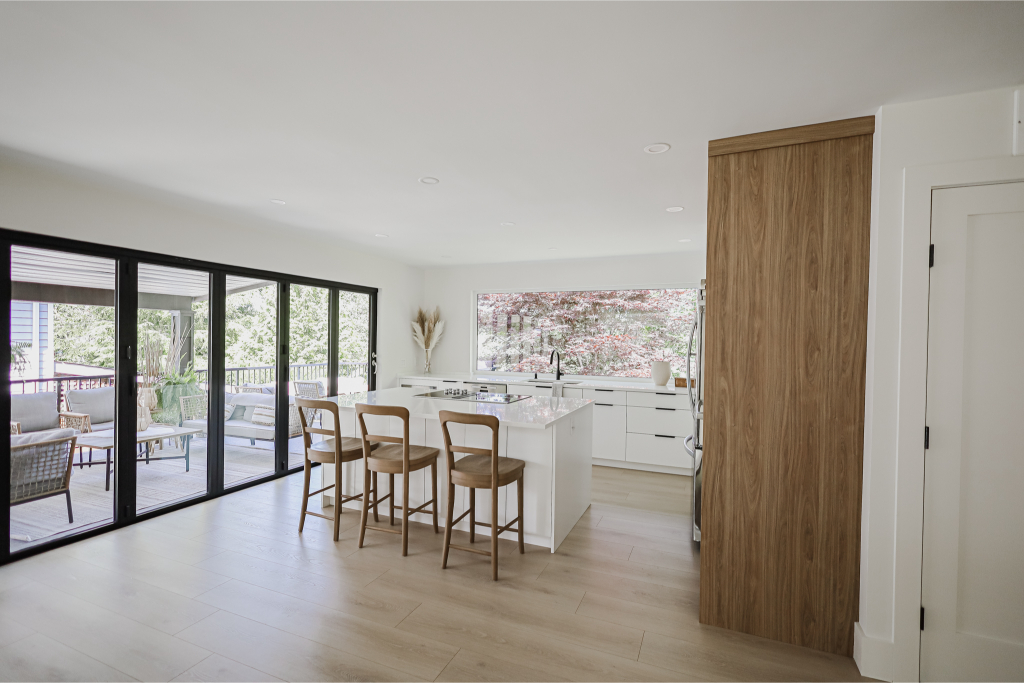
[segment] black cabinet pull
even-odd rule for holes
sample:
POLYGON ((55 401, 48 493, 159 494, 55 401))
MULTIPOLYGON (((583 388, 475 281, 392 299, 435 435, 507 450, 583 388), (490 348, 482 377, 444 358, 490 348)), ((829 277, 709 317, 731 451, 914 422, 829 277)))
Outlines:
POLYGON ((669 396, 675 396, 678 394, 672 393, 660 392, 656 392, 656 395, 669 396))
POLYGON ((667 411, 674 411, 677 409, 672 408, 657 407, 654 409, 658 410, 667 411))
POLYGON ((594 389, 594 391, 599 392, 612 392, 615 390, 603 389, 594 389))
POLYGON ((602 403, 598 403, 596 401, 594 405, 599 406, 613 407, 613 404, 602 403))
POLYGON ((676 438, 675 436, 665 435, 655 434, 654 436, 658 437, 659 438, 668 438, 672 439, 676 438))
POLYGON ((458 381, 456 380, 442 380, 442 382, 449 383, 455 383, 458 381))
POLYGON ((552 388, 552 386, 550 385, 534 385, 538 388, 552 388))

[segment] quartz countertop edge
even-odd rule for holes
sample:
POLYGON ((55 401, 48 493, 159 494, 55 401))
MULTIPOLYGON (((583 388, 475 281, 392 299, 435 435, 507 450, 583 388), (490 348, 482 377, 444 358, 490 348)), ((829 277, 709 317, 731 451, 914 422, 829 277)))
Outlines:
POLYGON ((538 429, 544 429, 562 420, 593 402, 588 399, 541 397, 535 396, 509 404, 496 404, 473 402, 462 400, 424 398, 416 395, 424 392, 422 388, 394 388, 376 391, 347 394, 327 399, 336 401, 341 410, 353 409, 359 403, 405 407, 413 418, 430 419, 436 420, 441 410, 479 414, 495 415, 502 426, 538 429))
MULTIPOLYGON (((672 385, 660 386, 655 385, 651 382, 633 381, 623 381, 596 379, 575 379, 561 380, 564 388, 597 389, 608 389, 624 391, 658 393, 687 394, 687 387, 676 387, 672 385)), ((505 377, 483 373, 477 374, 464 372, 440 373, 425 374, 413 372, 411 373, 400 373, 397 377, 437 381, 450 380, 466 382, 505 384, 541 384, 555 382, 554 378, 544 377, 535 382, 529 377, 505 377)))

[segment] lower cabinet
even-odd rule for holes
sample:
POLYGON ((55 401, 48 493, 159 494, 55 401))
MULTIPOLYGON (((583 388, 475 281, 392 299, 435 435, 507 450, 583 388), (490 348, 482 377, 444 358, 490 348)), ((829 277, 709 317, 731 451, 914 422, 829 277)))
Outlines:
POLYGON ((626 406, 594 402, 593 426, 592 457, 611 460, 626 461, 626 406))
POLYGON ((692 461, 684 447, 684 438, 662 435, 626 433, 626 455, 625 460, 632 463, 647 464, 679 468, 692 468, 692 461))

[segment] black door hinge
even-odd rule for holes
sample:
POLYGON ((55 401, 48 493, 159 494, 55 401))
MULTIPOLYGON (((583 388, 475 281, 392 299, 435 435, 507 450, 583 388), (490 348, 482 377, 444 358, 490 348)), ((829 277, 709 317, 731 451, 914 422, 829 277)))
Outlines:
POLYGON ((931 244, 929 248, 929 267, 934 267, 934 257, 935 251, 934 244, 931 244))
POLYGON ((929 450, 930 438, 930 431, 928 426, 926 425, 924 435, 924 448, 929 450))
POLYGON ((924 630, 925 608, 922 606, 920 610, 920 630, 922 631, 924 630))

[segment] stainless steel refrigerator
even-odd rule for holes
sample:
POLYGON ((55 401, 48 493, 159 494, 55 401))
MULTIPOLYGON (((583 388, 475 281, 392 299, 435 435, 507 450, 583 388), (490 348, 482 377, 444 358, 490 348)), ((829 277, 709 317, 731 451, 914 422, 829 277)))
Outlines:
POLYGON ((703 421, 704 331, 706 280, 702 279, 698 293, 694 318, 687 345, 686 377, 693 423, 692 434, 685 439, 684 446, 693 460, 693 492, 692 501, 693 540, 697 542, 701 541, 701 505, 702 455, 703 447, 701 430, 703 421))

